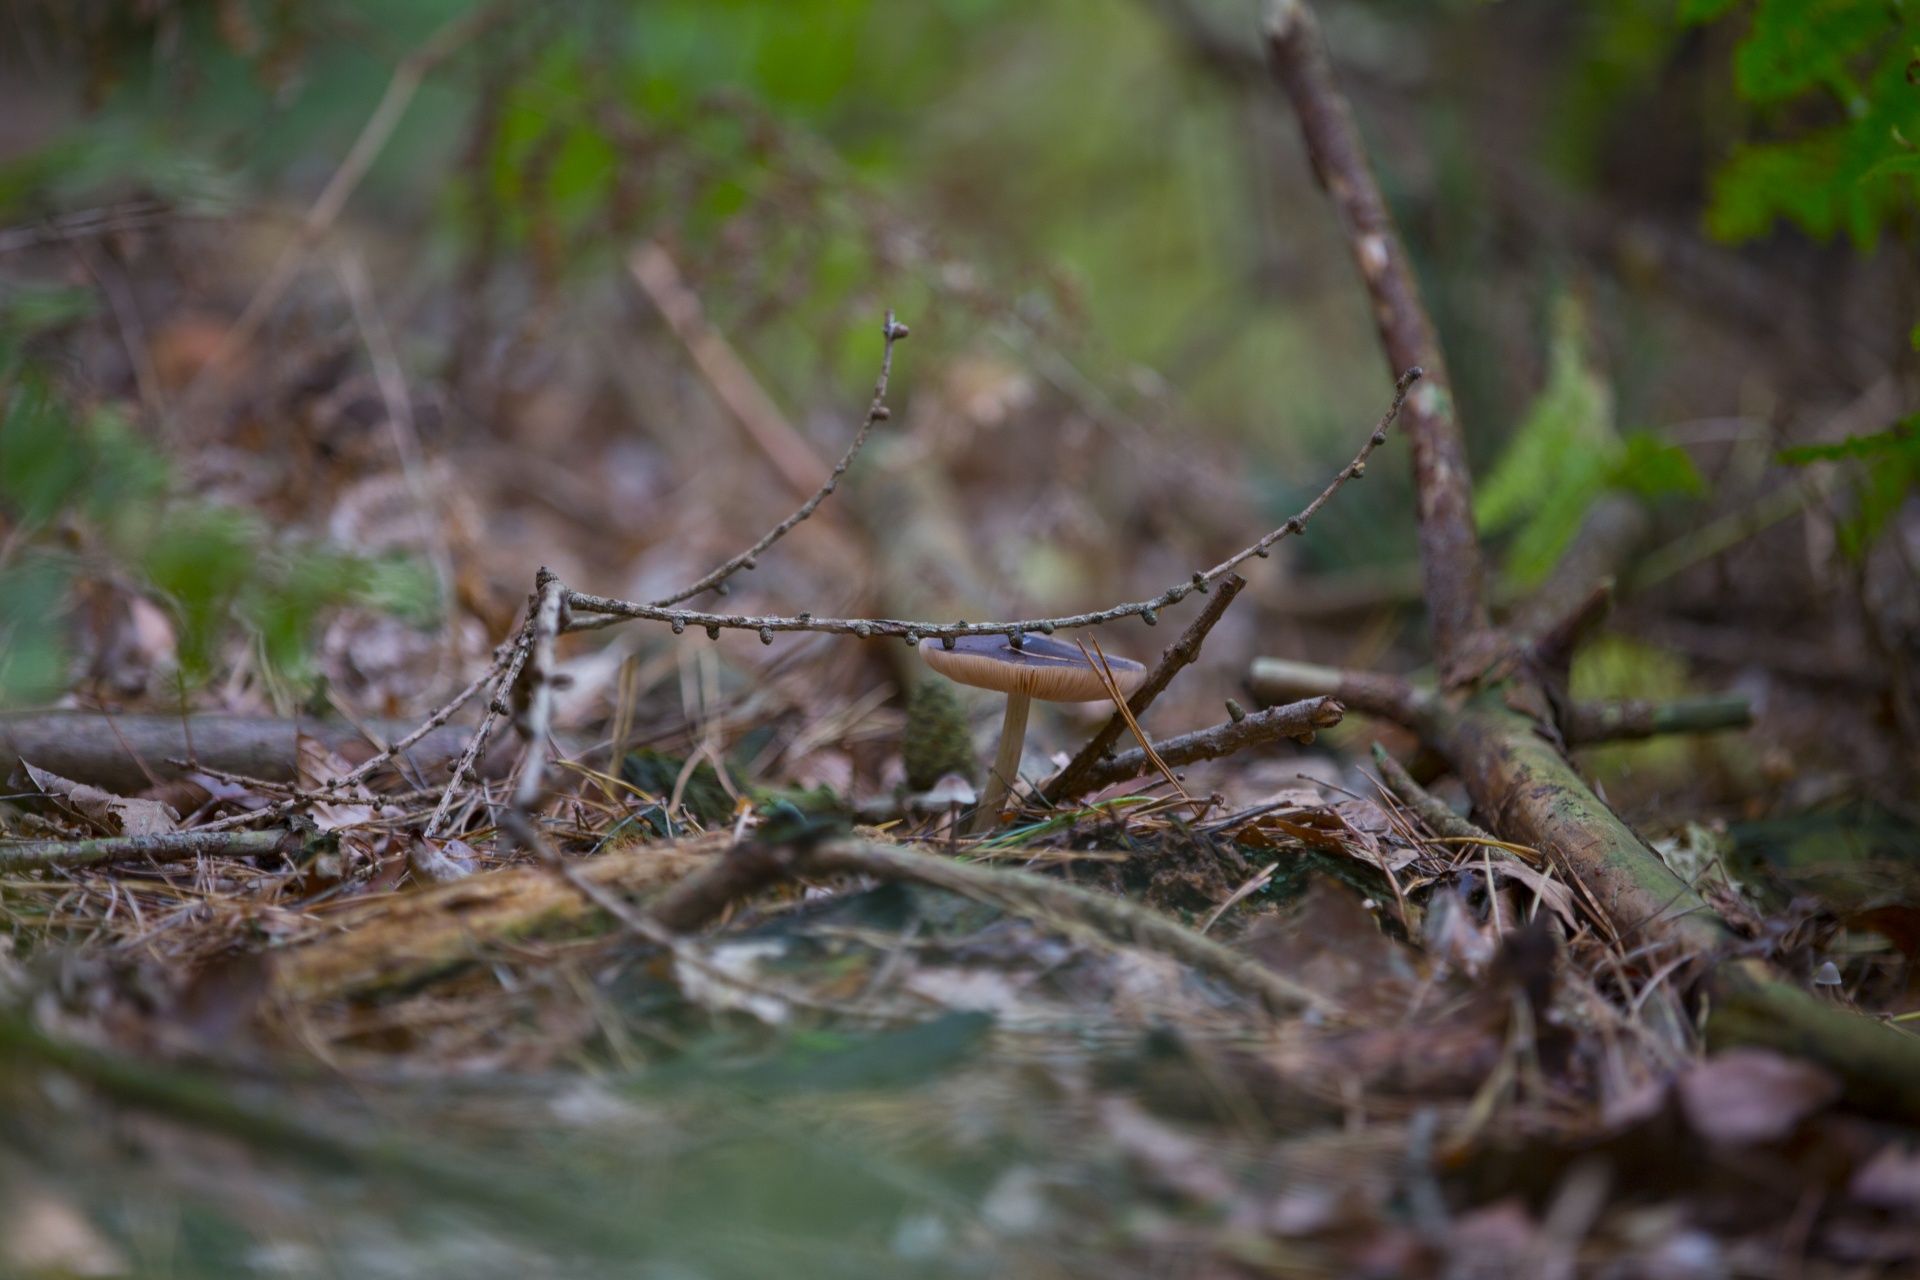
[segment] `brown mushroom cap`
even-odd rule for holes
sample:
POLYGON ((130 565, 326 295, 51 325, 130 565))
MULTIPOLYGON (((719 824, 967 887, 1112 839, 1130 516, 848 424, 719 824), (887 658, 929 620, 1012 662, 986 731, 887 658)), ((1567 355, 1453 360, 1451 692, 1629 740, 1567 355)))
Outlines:
MULTIPOLYGON (((1007 635, 958 636, 949 650, 938 637, 921 640, 918 652, 933 670, 959 683, 1051 701, 1066 702, 1106 699, 1109 695, 1104 681, 1079 647, 1040 635, 1025 635, 1021 649, 1014 649, 1007 635)), ((1132 694, 1147 678, 1143 664, 1109 654, 1105 659, 1122 694, 1132 694)))

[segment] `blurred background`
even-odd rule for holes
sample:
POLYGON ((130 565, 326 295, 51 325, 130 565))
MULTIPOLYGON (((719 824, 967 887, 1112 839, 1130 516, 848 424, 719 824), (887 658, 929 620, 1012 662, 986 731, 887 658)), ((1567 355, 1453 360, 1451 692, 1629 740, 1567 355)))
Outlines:
MULTIPOLYGON (((0 5, 0 711, 78 709, 170 728, 211 712, 352 723, 391 740, 487 668, 544 565, 577 590, 654 600, 751 544, 825 479, 867 411, 890 310, 913 331, 894 353, 887 419, 821 511, 732 582, 726 610, 947 620, 1052 616, 1150 597, 1283 524, 1352 459, 1392 397, 1362 286, 1264 61, 1257 0, 308 0, 14 0, 0 5)), ((0 1268, 33 1275, 863 1275, 1402 1274, 1441 1240, 1462 1275, 1483 1243, 1597 1231, 1616 1276, 1828 1275, 1919 1253, 1910 1153, 1871 1237, 1813 1233, 1869 1137, 1847 1128, 1750 1162, 1662 1128, 1595 1185, 1585 1145, 1621 1090, 1521 1097, 1503 987, 1470 964, 1447 986, 1375 922, 1396 897, 1386 821, 1224 847, 1182 818, 1024 829, 1056 876, 1125 891, 1197 928, 1258 922, 1266 964, 1345 983, 1364 1030, 1317 1038, 1311 1016, 1274 1031, 1164 958, 919 890, 799 891, 743 913, 693 969, 553 904, 558 887, 527 866, 414 893, 504 858, 465 809, 433 875, 410 834, 434 787, 328 820, 366 828, 356 855, 21 875, 0 885, 0 993, 37 1018, 0 1017, 0 1268), (1420 1219, 1439 1104, 1460 1120, 1454 1234, 1420 1219), (723 961, 786 992, 769 1013, 709 971, 723 961), (1408 1062, 1406 1096, 1358 1093, 1408 1062), (365 972, 424 938, 446 953, 365 972), (1812 1238, 1833 1269, 1789 1269, 1812 1238)), ((1560 561, 1617 583, 1619 607, 1572 674, 1578 697, 1748 696, 1755 728, 1585 749, 1577 762, 1683 875, 1718 874, 1823 993, 1911 1020, 1919 949, 1920 551, 1915 184, 1920 177, 1920 21, 1897 7, 1826 0, 1323 0, 1316 7, 1450 361, 1501 613, 1520 617, 1560 561)), ((630 625, 567 636, 557 729, 576 765, 548 830, 641 893, 818 787, 842 817, 897 811, 919 659, 902 643, 630 625)), ((1155 738, 1218 723, 1259 655, 1429 676, 1406 449, 1395 437, 1306 530, 1245 570, 1251 583, 1147 721, 1155 738)), ((1188 788, 1233 808, 1375 790, 1360 771, 1373 741, 1411 758, 1407 734, 1356 715, 1332 731, 1192 767, 1188 788)), ((1672 966, 1643 947, 1589 976, 1585 1050, 1634 1085, 1678 1069, 1628 1032, 1672 966)), ((1081 744, 1101 708, 1044 707, 1027 739, 1030 774, 1081 744)), ((1101 627, 1105 650, 1151 662, 1199 609, 1192 596, 1159 620, 1101 627)), ((280 795, 196 774, 196 817, 280 795)), ((992 746, 999 699, 965 702, 976 757, 992 746)), ((9 835, 71 831, 24 808, 0 807, 9 835)))
MULTIPOLYGON (((700 574, 792 509, 846 444, 867 401, 888 308, 913 327, 895 362, 891 416, 842 495, 734 586, 739 609, 948 618, 1056 614, 1151 594, 1284 521, 1354 452, 1391 393, 1355 272, 1264 66, 1252 0, 783 0, 779 3, 21 3, 0 21, 0 702, 408 716, 479 671, 544 564, 579 589, 648 599, 700 574)), ((1622 611, 1575 677, 1580 691, 1655 698, 1733 686, 1761 709, 1757 734, 1598 752, 1588 763, 1635 816, 1753 818, 1851 796, 1899 803, 1920 746, 1911 675, 1920 629, 1914 436, 1913 91, 1898 18, 1711 0, 1566 3, 1345 0, 1323 6, 1329 41, 1442 330, 1504 601, 1518 601, 1587 525, 1621 585, 1622 611)), ((717 734, 761 772, 868 796, 896 787, 902 693, 917 677, 905 647, 730 634, 717 645, 635 625, 574 647, 569 729, 685 743, 717 734)), ((1420 672, 1424 659, 1406 453, 1396 444, 1255 580, 1153 723, 1169 733, 1212 722, 1256 653, 1420 672)), ((1110 648, 1149 659, 1169 637, 1131 623, 1108 629, 1110 648)), ((1070 710, 1038 727, 1035 751, 1071 750, 1083 723, 1070 710)))

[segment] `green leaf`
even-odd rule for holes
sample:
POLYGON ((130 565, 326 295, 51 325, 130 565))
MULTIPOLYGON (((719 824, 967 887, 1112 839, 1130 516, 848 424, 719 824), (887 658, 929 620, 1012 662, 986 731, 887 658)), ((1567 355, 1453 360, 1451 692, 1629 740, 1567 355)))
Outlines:
POLYGON ((1623 446, 1612 424, 1612 397, 1609 385, 1589 364, 1585 318, 1578 302, 1568 294, 1555 304, 1547 383, 1514 434, 1502 456, 1476 494, 1476 519, 1483 533, 1493 534, 1516 529, 1509 555, 1507 571, 1521 584, 1536 581, 1550 569, 1592 504, 1607 488, 1623 446))
POLYGON ((1853 60, 1879 38, 1898 30, 1897 11, 1882 0, 1759 0, 1750 34, 1735 53, 1736 86, 1746 100, 1761 104, 1783 101, 1809 90, 1847 81, 1853 60))
POLYGON ((1817 462, 1836 462, 1852 458, 1871 460, 1886 457, 1914 447, 1916 425, 1920 425, 1920 415, 1905 419, 1884 431, 1850 438, 1837 443, 1801 446, 1781 450, 1777 456, 1783 464, 1799 466, 1817 462))
POLYGON ((62 624, 63 604, 67 587, 66 569, 47 556, 30 556, 0 572, 0 707, 36 705, 56 697, 66 684, 67 656, 62 624))
POLYGON ((1612 487, 1624 489, 1651 498, 1673 495, 1698 495, 1706 492, 1706 485, 1684 449, 1667 443, 1652 432, 1641 430, 1629 434, 1625 441, 1625 452, 1615 464, 1609 477, 1612 487))
POLYGON ((16 521, 30 527, 49 523, 83 490, 95 459, 88 434, 78 429, 66 409, 38 376, 21 380, 0 415, 0 497, 16 521))
POLYGON ((201 678, 211 672, 217 655, 217 641, 231 617, 231 608, 253 575, 261 532, 255 519, 237 510, 208 506, 187 506, 169 513, 146 556, 144 567, 151 582, 171 600, 182 627, 179 642, 180 665, 190 674, 201 678))

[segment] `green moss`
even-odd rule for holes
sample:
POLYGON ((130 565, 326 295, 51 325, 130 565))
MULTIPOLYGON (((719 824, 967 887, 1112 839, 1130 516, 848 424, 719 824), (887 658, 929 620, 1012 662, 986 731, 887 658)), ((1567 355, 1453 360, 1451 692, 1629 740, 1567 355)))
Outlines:
POLYGON ((905 770, 908 786, 915 791, 927 791, 943 776, 952 772, 974 783, 978 774, 966 712, 950 682, 940 678, 928 678, 915 688, 909 699, 903 747, 905 770))

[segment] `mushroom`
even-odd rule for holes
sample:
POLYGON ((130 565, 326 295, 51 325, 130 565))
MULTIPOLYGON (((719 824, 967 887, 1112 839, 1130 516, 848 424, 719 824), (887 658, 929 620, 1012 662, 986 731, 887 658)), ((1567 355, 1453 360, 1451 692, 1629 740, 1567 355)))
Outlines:
MULTIPOLYGON (((934 671, 959 683, 1007 693, 1008 697, 996 758, 981 803, 969 825, 969 835, 990 831, 997 823, 1017 775, 1031 699, 1074 703, 1111 696, 1101 673, 1079 647, 1039 635, 964 635, 949 641, 930 636, 918 645, 921 656, 934 671)), ((1131 694, 1146 678, 1143 664, 1108 655, 1105 662, 1122 694, 1131 694)))
POLYGON ((912 798, 910 807, 936 812, 943 809, 947 812, 949 851, 956 851, 959 832, 959 808, 974 804, 978 798, 974 788, 965 778, 956 773, 949 773, 940 777, 931 789, 912 798))

